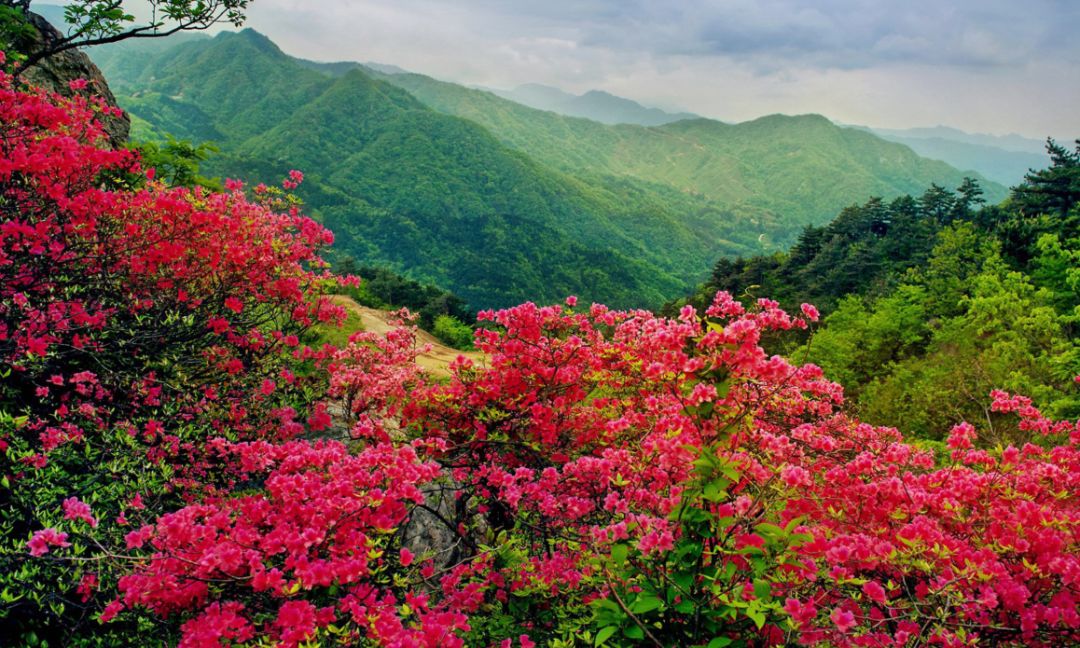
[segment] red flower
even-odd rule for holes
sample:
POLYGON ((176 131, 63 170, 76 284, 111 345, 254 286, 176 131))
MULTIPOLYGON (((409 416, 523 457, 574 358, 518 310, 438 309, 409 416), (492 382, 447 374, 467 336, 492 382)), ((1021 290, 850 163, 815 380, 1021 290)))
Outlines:
POLYGON ((29 551, 30 555, 37 557, 49 552, 50 547, 68 547, 72 544, 67 542, 68 533, 59 532, 52 528, 47 528, 36 532, 28 542, 29 551))
POLYGON ((857 625, 854 616, 850 611, 844 610, 838 607, 833 609, 830 615, 830 619, 840 632, 846 633, 857 625))
POLYGON ((97 519, 92 516, 90 507, 76 497, 69 497, 62 502, 66 520, 81 520, 87 522, 92 528, 97 527, 98 523, 97 519))

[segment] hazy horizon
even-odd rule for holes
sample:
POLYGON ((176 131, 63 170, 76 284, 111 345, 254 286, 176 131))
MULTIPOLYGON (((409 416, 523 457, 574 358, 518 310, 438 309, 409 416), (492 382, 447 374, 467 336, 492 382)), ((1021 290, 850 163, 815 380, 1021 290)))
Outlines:
POLYGON ((577 94, 596 88, 664 109, 689 111, 727 121, 743 121, 772 113, 820 113, 840 122, 890 128, 944 125, 998 135, 1017 133, 1034 139, 1080 137, 1080 46, 1069 33, 1080 21, 1080 3, 1049 0, 1024 3, 966 0, 958 2, 843 0, 744 0, 665 2, 599 0, 535 3, 476 0, 448 3, 425 0, 322 0, 317 10, 299 0, 258 0, 249 7, 247 25, 265 33, 293 55, 324 60, 373 60, 465 84, 505 88, 539 82, 577 94))
MULTIPOLYGON (((1080 21, 1080 2, 1038 0, 1020 5, 1002 0, 942 2, 881 0, 690 0, 674 2, 600 0, 537 2, 469 0, 451 3, 420 0, 321 0, 316 8, 299 0, 254 0, 248 8, 246 25, 267 35, 291 55, 322 61, 355 60, 390 64, 452 82, 505 90, 533 82, 580 94, 594 88, 669 111, 687 111, 718 120, 741 122, 769 114, 819 113, 839 123, 898 129, 941 126, 1000 136, 1015 134, 1040 140, 1049 135, 1070 142, 1080 134, 1080 46, 1070 33, 1080 21)), ((127 8, 138 16, 138 3, 128 3, 127 8)))

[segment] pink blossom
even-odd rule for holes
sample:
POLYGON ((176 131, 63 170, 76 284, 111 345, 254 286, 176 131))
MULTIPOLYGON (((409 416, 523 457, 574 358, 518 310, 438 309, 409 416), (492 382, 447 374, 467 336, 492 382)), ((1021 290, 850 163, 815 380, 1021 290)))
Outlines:
POLYGON ((63 532, 59 532, 51 527, 35 532, 32 537, 27 543, 30 551, 30 555, 37 557, 41 556, 49 552, 50 547, 68 547, 72 545, 66 541, 69 534, 63 532))
POLYGON ((80 500, 76 497, 69 497, 62 502, 66 520, 79 520, 84 521, 89 524, 91 528, 96 528, 98 524, 98 520, 93 517, 90 506, 80 500))
POLYGON ((848 632, 857 625, 854 615, 850 611, 837 607, 830 614, 830 619, 838 630, 844 633, 848 632))

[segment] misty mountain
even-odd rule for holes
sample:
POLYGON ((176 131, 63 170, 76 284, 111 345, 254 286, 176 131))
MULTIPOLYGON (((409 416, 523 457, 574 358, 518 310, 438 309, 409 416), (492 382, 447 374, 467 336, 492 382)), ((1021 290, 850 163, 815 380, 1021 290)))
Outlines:
POLYGON ((1004 136, 968 133, 955 128, 939 126, 929 128, 889 129, 854 126, 852 127, 871 132, 886 140, 906 145, 922 156, 943 161, 959 169, 974 171, 1005 186, 1014 186, 1021 182, 1028 170, 1044 168, 1050 162, 1045 150, 1045 142, 1012 134, 1004 136))
MULTIPOLYGON (((133 119, 135 137, 162 139, 167 132, 182 138, 217 141, 223 153, 208 163, 207 172, 275 183, 290 168, 301 168, 309 177, 300 190, 311 212, 337 232, 336 249, 365 263, 382 265, 457 292, 476 307, 501 306, 529 299, 552 301, 571 293, 621 306, 653 306, 693 284, 717 257, 761 253, 791 244, 806 223, 825 224, 842 208, 874 194, 889 197, 925 190, 932 182, 955 188, 965 174, 865 132, 840 128, 819 116, 773 116, 735 125, 697 118, 658 126, 608 125, 530 108, 486 92, 407 73, 381 73, 359 64, 322 64, 294 59, 256 31, 185 40, 163 50, 158 42, 134 56, 110 46, 90 50, 133 119)), ((983 181, 991 201, 1005 194, 1002 186, 983 181)))
POLYGON ((1039 154, 1045 153, 1045 140, 1041 140, 1024 137, 1015 133, 1002 136, 976 133, 969 133, 956 128, 943 126, 902 129, 892 129, 874 128, 870 129, 881 137, 895 137, 907 139, 940 139, 973 145, 991 147, 1007 151, 1024 153, 1039 154))
POLYGON ((1044 168, 1049 162, 1049 158, 1045 152, 1035 153, 1008 150, 994 146, 972 143, 939 137, 906 137, 895 135, 877 133, 885 139, 906 145, 920 155, 928 158, 941 160, 959 169, 975 171, 990 179, 1007 186, 1013 186, 1021 182, 1026 174, 1031 170, 1044 168))
POLYGON ((617 124, 634 124, 646 126, 657 126, 680 120, 698 118, 693 114, 684 112, 670 113, 657 108, 646 107, 634 101, 599 90, 591 90, 581 95, 575 95, 554 87, 538 84, 523 84, 512 90, 490 90, 493 94, 536 109, 554 112, 566 116, 579 117, 610 125, 617 124))

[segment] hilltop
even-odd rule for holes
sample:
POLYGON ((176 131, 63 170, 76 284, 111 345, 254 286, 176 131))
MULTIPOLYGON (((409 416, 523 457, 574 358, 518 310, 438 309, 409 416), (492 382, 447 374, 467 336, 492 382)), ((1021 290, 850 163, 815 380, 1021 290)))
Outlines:
MULTIPOLYGON (((772 116, 738 125, 693 118, 656 127, 605 124, 529 108, 486 92, 384 67, 382 72, 358 63, 319 64, 289 56, 262 34, 246 30, 185 39, 169 47, 129 43, 92 52, 133 120, 135 139, 161 140, 170 134, 195 141, 214 140, 223 152, 207 164, 208 172, 273 183, 295 165, 308 175, 301 193, 311 211, 336 232, 338 251, 453 291, 475 307, 505 306, 526 299, 552 302, 570 293, 620 306, 655 306, 693 286, 717 257, 753 254, 790 246, 804 225, 825 223, 838 209, 871 195, 893 196, 924 189, 933 183, 956 187, 963 173, 864 132, 836 127, 821 116, 772 116)), ((984 181, 989 199, 1003 198, 1004 188, 984 181)))

